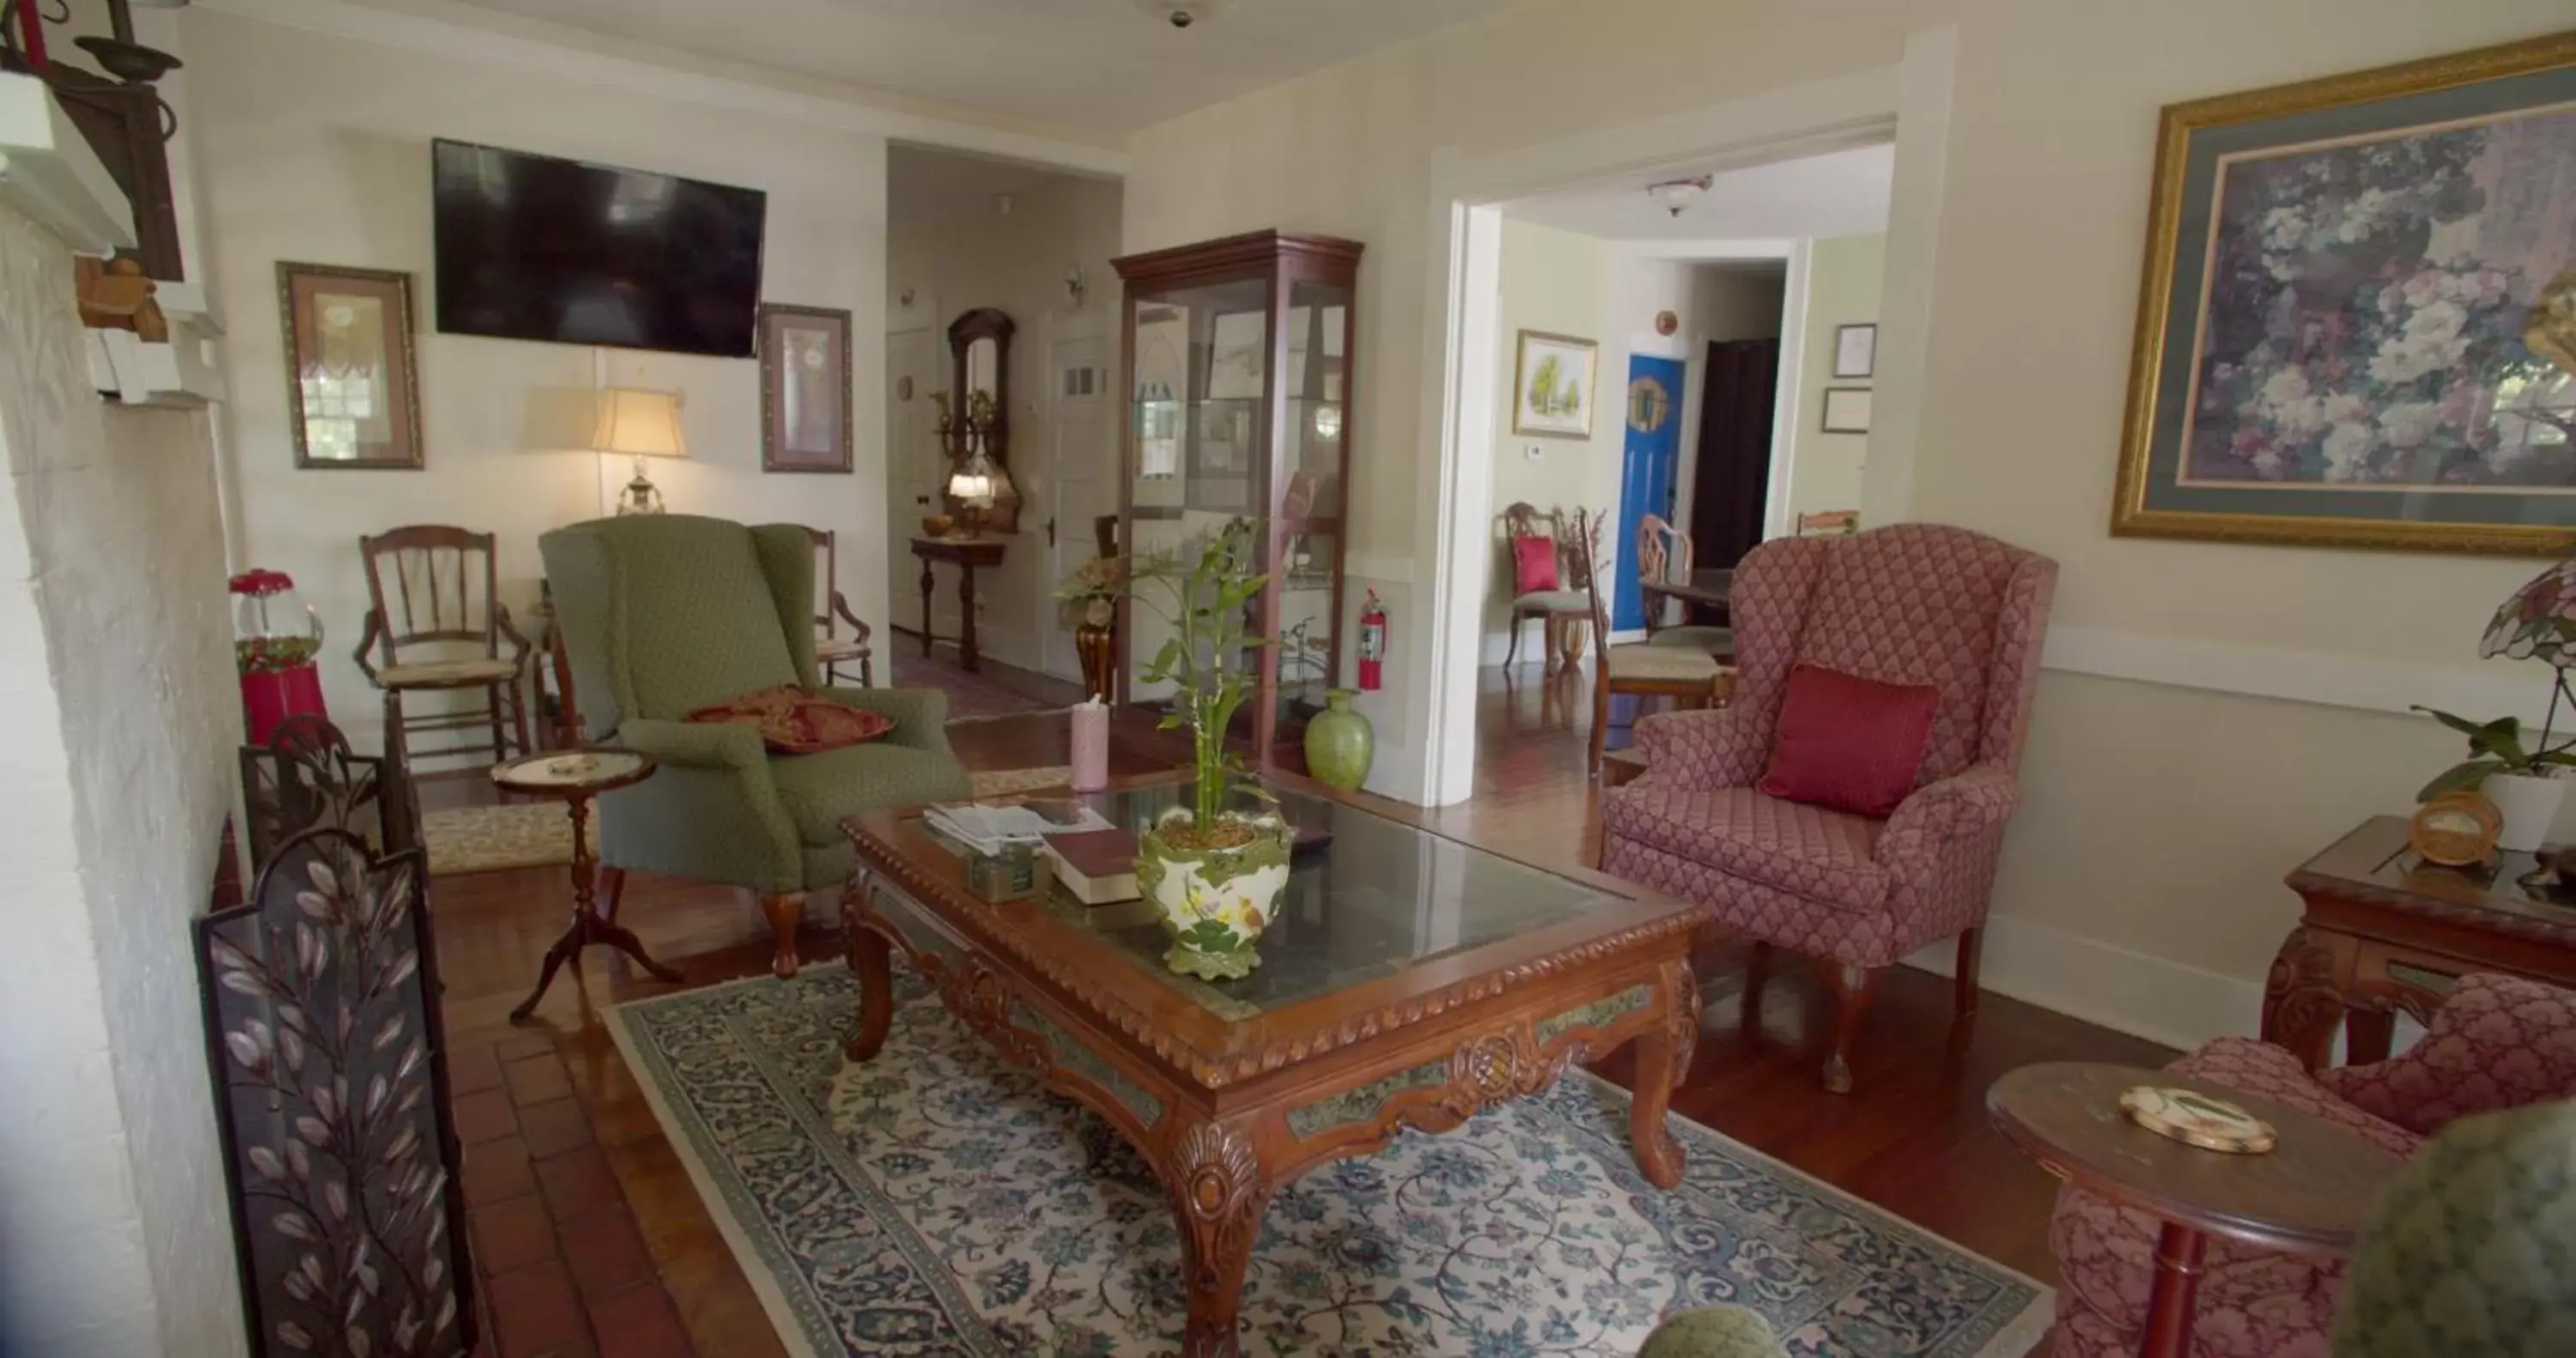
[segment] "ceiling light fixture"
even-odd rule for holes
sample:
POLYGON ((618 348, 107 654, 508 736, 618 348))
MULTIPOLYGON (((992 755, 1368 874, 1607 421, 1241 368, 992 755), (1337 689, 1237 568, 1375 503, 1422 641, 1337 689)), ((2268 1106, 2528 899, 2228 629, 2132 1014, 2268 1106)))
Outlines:
POLYGON ((1713 182, 1713 175, 1699 175, 1656 182, 1648 185, 1645 191, 1659 205, 1665 208, 1672 216, 1677 217, 1707 193, 1713 182))
POLYGON ((1220 5, 1219 0, 1135 0, 1136 7, 1146 13, 1160 19, 1174 29, 1185 30, 1208 18, 1220 5))

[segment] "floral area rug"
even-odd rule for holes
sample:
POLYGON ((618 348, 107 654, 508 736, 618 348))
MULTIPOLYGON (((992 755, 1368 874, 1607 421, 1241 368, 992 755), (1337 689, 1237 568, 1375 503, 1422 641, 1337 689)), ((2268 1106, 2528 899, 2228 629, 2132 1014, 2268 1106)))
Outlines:
MULTIPOLYGON (((802 1355, 1138 1355, 1176 1352, 1184 1319, 1180 1245, 1164 1195, 1140 1158, 1101 1120, 1006 1067, 943 1010, 927 985, 903 969, 891 1038, 874 1061, 845 1068, 840 1052, 857 993, 849 972, 830 967, 786 983, 764 978, 619 1005, 610 1022, 621 1049, 791 1352, 802 1355)), ((1695 1124, 1672 1119, 1689 1159, 1684 1185, 1667 1194, 1645 1185, 1628 1150, 1625 1091, 1578 1071, 1547 1093, 1491 1110, 1446 1137, 1407 1132, 1379 1154, 1316 1169, 1273 1197, 1243 1295, 1245 1353, 1277 1355, 1632 1355, 1666 1311, 1712 1303, 1750 1306, 1768 1317, 1793 1354, 2013 1358, 2035 1345, 2050 1319, 2050 1290, 1695 1124)))
MULTIPOLYGON (((563 805, 552 802, 525 802, 502 805, 443 809, 423 814, 422 828, 433 876, 568 864, 572 857, 570 819, 563 805)), ((1072 773, 1069 765, 971 772, 975 796, 988 797, 1068 785, 1072 773)), ((587 823, 592 848, 596 852, 599 821, 594 817, 587 823)))

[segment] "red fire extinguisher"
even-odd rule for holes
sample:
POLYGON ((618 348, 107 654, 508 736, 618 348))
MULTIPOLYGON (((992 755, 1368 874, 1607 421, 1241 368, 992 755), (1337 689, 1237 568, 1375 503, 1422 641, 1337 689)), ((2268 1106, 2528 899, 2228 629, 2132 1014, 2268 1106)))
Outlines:
POLYGON ((1387 613, 1372 588, 1367 594, 1359 621, 1358 653, 1359 687, 1363 692, 1380 690, 1387 640, 1387 613))

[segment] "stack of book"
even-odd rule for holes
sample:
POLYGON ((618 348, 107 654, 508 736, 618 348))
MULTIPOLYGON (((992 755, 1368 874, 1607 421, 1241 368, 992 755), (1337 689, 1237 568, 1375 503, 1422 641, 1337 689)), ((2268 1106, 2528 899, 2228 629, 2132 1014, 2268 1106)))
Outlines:
POLYGON ((1070 833, 1056 833, 1045 836, 1042 850, 1054 863, 1057 882, 1085 905, 1100 906, 1137 899, 1140 895, 1135 868, 1140 849, 1137 835, 1122 828, 1110 827, 1070 833))

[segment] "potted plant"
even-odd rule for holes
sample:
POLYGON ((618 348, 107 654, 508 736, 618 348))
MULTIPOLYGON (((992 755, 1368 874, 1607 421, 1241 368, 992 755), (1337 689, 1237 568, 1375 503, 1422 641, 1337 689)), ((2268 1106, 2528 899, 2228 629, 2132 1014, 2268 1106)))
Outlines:
POLYGON ((2545 726, 2539 744, 2525 745, 2520 719, 2509 716, 2482 723, 2419 705, 2414 710, 2423 712, 2468 737, 2470 757, 2435 777, 2418 792, 2419 803, 2452 792, 2475 789, 2493 803, 2504 819, 2496 842, 2505 849, 2528 851, 2541 847, 2559 809, 2566 785, 2558 776, 2558 770, 2576 765, 2576 742, 2549 749, 2545 726))
POLYGON ((2550 743, 2561 702, 2576 703, 2565 674, 2576 662, 2576 558, 2554 564, 2520 588, 2498 608, 2481 638, 2481 658, 2537 659, 2549 664, 2552 684, 2547 711, 2537 739, 2525 741, 2521 722, 2511 716, 2480 723, 2425 707, 2416 707, 2470 738, 2470 758, 2430 781, 2419 794, 2419 801, 2453 791, 2475 788, 2495 804, 2505 820, 2497 843, 2508 850, 2535 850, 2542 846, 2567 787, 2557 774, 2576 763, 2576 739, 2554 746, 2550 743))
POLYGON ((1177 686, 1162 727, 1191 731, 1194 784, 1190 804, 1168 808, 1140 838, 1136 880, 1144 897, 1154 903, 1173 942, 1164 959, 1172 970, 1213 980, 1244 978, 1260 963, 1254 942, 1276 911, 1287 886, 1292 832, 1275 810, 1246 811, 1229 804, 1236 787, 1265 804, 1271 801, 1224 742, 1232 719, 1253 689, 1268 643, 1250 635, 1243 614, 1266 580, 1252 568, 1252 524, 1237 518, 1212 535, 1190 562, 1175 553, 1138 559, 1131 573, 1136 584, 1156 586, 1135 596, 1162 617, 1172 633, 1138 677, 1177 686))
POLYGON ((1074 631, 1087 696, 1106 699, 1114 676, 1116 601, 1126 588, 1128 563, 1121 557, 1101 556, 1080 566, 1051 593, 1062 605, 1062 621, 1074 631))

